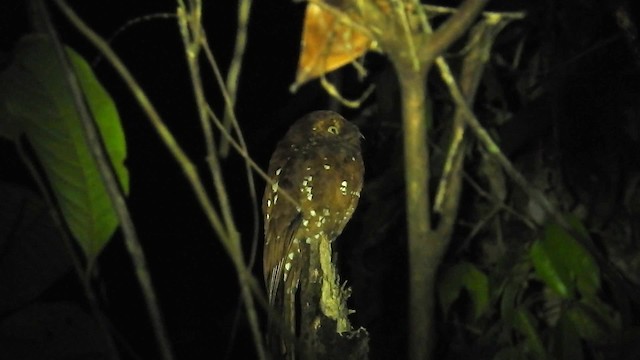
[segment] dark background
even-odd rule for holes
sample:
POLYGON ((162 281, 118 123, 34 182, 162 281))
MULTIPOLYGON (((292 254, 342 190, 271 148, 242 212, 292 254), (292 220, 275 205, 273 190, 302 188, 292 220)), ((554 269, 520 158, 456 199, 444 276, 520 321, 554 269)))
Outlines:
MULTIPOLYGON (((236 273, 204 217, 184 177, 117 74, 82 37, 54 10, 54 21, 64 41, 94 64, 94 70, 117 104, 128 143, 128 167, 132 178, 128 203, 146 255, 177 359, 234 358, 253 357, 253 346, 239 302, 236 273)), ((403 358, 406 345, 406 275, 400 129, 397 88, 392 70, 380 54, 366 57, 370 75, 364 84, 355 81, 352 69, 342 73, 345 94, 354 98, 372 81, 379 89, 361 110, 340 110, 361 127, 367 174, 361 205, 341 239, 349 240, 339 248, 343 275, 353 286, 354 323, 371 331, 371 358, 403 358), (386 219, 378 228, 372 228, 372 219, 386 219)), ((525 57, 539 47, 549 47, 546 60, 557 63, 556 72, 545 74, 544 82, 558 84, 547 102, 569 102, 564 111, 581 114, 580 119, 568 118, 562 124, 573 133, 563 143, 571 154, 593 151, 594 138, 605 132, 614 132, 613 139, 622 136, 633 148, 599 147, 610 159, 631 159, 618 167, 625 169, 637 166, 637 143, 614 120, 620 117, 612 103, 631 104, 638 101, 638 63, 612 17, 612 8, 618 1, 605 5, 596 0, 573 1, 558 3, 552 1, 492 2, 493 9, 529 10, 530 18, 506 28, 496 44, 496 51, 511 51, 519 40, 526 35, 525 57), (577 120, 589 131, 575 131, 577 120)), ((312 110, 335 106, 315 81, 306 85, 293 95, 287 90, 294 80, 305 5, 279 0, 254 2, 236 109, 252 158, 265 169, 275 144, 294 120, 312 110)), ((180 143, 206 176, 203 158, 205 154, 182 45, 175 18, 146 20, 131 26, 110 41, 112 46, 140 83, 180 143)), ((94 285, 115 332, 124 358, 157 359, 155 346, 131 263, 119 233, 100 255, 99 276, 94 285)), ((172 13, 177 5, 172 1, 136 2, 126 1, 73 1, 69 3, 93 29, 107 39, 130 19, 157 13, 172 13)), ((523 107, 512 98, 517 121, 501 129, 506 152, 514 158, 527 152, 532 143, 551 134, 550 105, 518 113, 523 107)), ((217 61, 224 70, 228 67, 235 37, 236 2, 232 1, 212 1, 205 4, 203 22, 217 61)), ((234 153, 224 163, 226 183, 245 249, 249 252, 253 232, 251 207, 241 160, 234 153)), ((9 64, 12 46, 21 35, 29 31, 27 9, 21 2, 3 2, 0 6, 0 65, 9 64)), ((37 190, 10 143, 0 139, 0 181, 37 190)), ((33 302, 68 302, 87 307, 74 273, 69 269, 33 302)), ((207 66, 202 67, 212 109, 222 116, 222 102, 207 66)), ((600 167, 599 162, 571 166, 577 178, 600 167)), ((0 320, 20 309, 16 307, 0 311, 0 320)), ((262 279, 260 259, 254 267, 257 279, 262 279)), ((443 87, 435 80, 429 85, 437 91, 443 87)), ((258 179, 258 192, 261 197, 264 182, 258 179)))

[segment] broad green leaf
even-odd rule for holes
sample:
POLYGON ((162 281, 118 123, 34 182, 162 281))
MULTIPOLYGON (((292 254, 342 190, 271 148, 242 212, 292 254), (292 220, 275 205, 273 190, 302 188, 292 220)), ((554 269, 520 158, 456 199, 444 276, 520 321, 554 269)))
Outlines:
MULTIPOLYGON (((13 63, 0 76, 0 119, 5 119, 4 123, 10 123, 12 128, 24 133, 31 144, 45 173, 68 226, 90 261, 98 255, 117 227, 118 222, 96 165, 84 139, 82 127, 72 97, 65 80, 65 75, 51 42, 44 36, 27 36, 18 43, 14 53, 13 63)), ((67 52, 98 127, 114 169, 124 191, 128 192, 129 178, 124 163, 126 155, 126 145, 117 110, 111 98, 98 81, 87 63, 72 49, 66 48, 67 52)))
POLYGON ((541 240, 536 240, 532 245, 530 251, 531 259, 538 277, 550 288, 563 298, 569 298, 573 296, 573 283, 568 273, 566 272, 564 267, 555 262, 555 258, 549 255, 546 248, 541 240))
MULTIPOLYGON (((594 295, 600 287, 600 275, 599 268, 590 253, 572 236, 557 224, 552 223, 546 226, 543 237, 534 243, 530 252, 537 274, 546 284, 564 298, 573 297, 576 288, 582 294, 588 296, 594 295)), ((569 221, 578 233, 587 234, 583 226, 575 218, 570 218, 569 221)))
MULTIPOLYGON (((549 254, 557 266, 565 268, 564 270, 576 284, 579 291, 584 295, 594 295, 600 287, 600 275, 599 268, 592 256, 577 240, 557 224, 548 224, 545 229, 543 242, 548 254, 549 254)), ((580 222, 574 218, 567 219, 577 233, 586 234, 586 231, 580 222)))
POLYGON ((443 313, 446 314, 450 306, 458 297, 462 288, 466 289, 470 296, 474 307, 474 320, 485 313, 489 305, 489 282, 488 277, 473 264, 466 262, 461 262, 446 271, 441 280, 438 293, 443 313))

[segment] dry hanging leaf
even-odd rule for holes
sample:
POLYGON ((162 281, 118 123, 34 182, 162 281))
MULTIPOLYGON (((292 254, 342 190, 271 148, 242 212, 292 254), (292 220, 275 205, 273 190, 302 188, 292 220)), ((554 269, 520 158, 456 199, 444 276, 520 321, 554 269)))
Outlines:
POLYGON ((303 30, 302 43, 295 87, 349 63, 361 56, 370 48, 372 41, 363 31, 355 28, 353 21, 349 16, 337 10, 331 10, 310 1, 307 6, 306 10, 303 30))

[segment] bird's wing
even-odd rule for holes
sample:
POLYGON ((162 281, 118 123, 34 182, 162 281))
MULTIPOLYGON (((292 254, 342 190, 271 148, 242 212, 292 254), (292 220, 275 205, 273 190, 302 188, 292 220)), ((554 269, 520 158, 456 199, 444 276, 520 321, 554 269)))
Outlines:
POLYGON ((285 263, 286 255, 291 252, 293 244, 294 237, 300 225, 302 217, 299 211, 290 223, 284 227, 286 230, 282 233, 276 233, 273 229, 282 228, 278 226, 271 226, 268 236, 270 239, 265 244, 264 269, 269 301, 272 305, 275 301, 279 286, 282 281, 282 271, 285 263), (275 239, 282 236, 283 240, 275 239))
POLYGON ((286 157, 279 156, 287 146, 280 146, 272 158, 284 160, 270 163, 269 174, 274 179, 274 184, 267 184, 263 200, 263 213, 270 214, 268 219, 265 219, 265 240, 263 262, 263 269, 270 302, 273 303, 282 279, 286 256, 292 251, 294 238, 299 229, 302 219, 302 215, 298 206, 285 197, 282 193, 285 192, 297 202, 300 202, 298 185, 302 182, 300 173, 296 170, 304 167, 305 158, 300 154, 296 154, 286 157))

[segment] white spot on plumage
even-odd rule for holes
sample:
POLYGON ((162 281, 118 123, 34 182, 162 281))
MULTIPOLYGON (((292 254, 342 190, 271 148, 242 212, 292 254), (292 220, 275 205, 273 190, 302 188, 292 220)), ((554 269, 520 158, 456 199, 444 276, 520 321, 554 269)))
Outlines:
POLYGON ((295 253, 291 252, 288 254, 288 258, 291 260, 293 260, 294 256, 294 254, 295 253))
POLYGON ((282 170, 282 168, 278 168, 275 172, 275 175, 278 176, 279 176, 282 170))
POLYGON ((316 211, 312 209, 313 210, 309 210, 311 211, 309 212, 312 217, 315 217, 316 215, 316 211))
POLYGON ((274 206, 277 202, 278 198, 278 196, 280 195, 276 194, 275 195, 273 201, 274 206))
POLYGON ((342 194, 343 195, 347 195, 347 186, 348 184, 346 180, 344 180, 341 182, 340 191, 342 194))
POLYGON ((287 262, 286 264, 285 262, 285 270, 288 271, 291 269, 291 263, 287 262))
POLYGON ((328 170, 332 167, 328 164, 325 164, 323 165, 324 169, 328 170))
POLYGON ((323 215, 325 216, 329 216, 330 214, 330 210, 328 208, 324 208, 323 211, 323 215))
POLYGON ((303 226, 306 227, 308 226, 309 222, 307 219, 304 219, 302 222, 303 226))
POLYGON ((314 187, 309 184, 311 183, 313 178, 311 175, 308 175, 303 178, 301 192, 306 193, 306 197, 310 202, 313 198, 313 196, 312 192, 313 188, 314 187))
POLYGON ((271 185, 271 188, 274 193, 278 191, 278 183, 277 181, 275 182, 271 185))
POLYGON ((267 207, 271 207, 272 204, 271 199, 267 199, 267 207))

